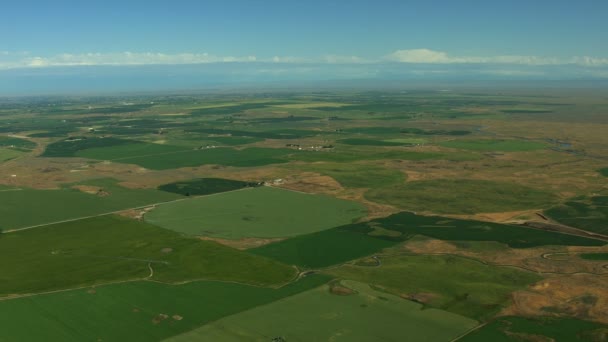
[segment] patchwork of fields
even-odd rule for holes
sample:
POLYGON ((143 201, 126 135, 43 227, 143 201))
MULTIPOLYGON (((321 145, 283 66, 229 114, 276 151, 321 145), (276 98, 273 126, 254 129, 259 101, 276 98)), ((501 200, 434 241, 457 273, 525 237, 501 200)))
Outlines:
POLYGON ((596 95, 556 96, 523 96, 513 91, 447 92, 428 90, 386 93, 364 91, 260 94, 151 95, 129 98, 18 99, 0 103, 0 321, 0 341, 459 341, 604 341, 608 324, 608 279, 608 206, 605 119, 601 110, 608 102, 596 95))

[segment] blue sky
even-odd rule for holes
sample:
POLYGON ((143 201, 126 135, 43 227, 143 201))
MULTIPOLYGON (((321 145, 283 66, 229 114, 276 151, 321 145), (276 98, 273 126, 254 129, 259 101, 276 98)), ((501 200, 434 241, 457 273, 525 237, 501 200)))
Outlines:
MULTIPOLYGON (((418 72, 447 73, 463 69, 463 65, 477 65, 480 73, 491 73, 494 69, 497 75, 535 75, 551 73, 555 76, 581 78, 590 77, 608 78, 608 1, 602 0, 484 0, 369 1, 357 0, 295 1, 291 0, 155 1, 106 0, 102 1, 24 1, 6 0, 0 11, 0 70, 58 67, 94 66, 205 64, 226 62, 251 64, 253 69, 265 64, 280 64, 299 72, 305 64, 331 64, 338 78, 340 69, 351 70, 356 67, 362 76, 391 64, 399 64, 412 70, 413 66, 424 66, 418 72), (428 66, 437 66, 433 71, 428 66)), ((323 68, 325 74, 332 74, 331 68, 323 68)))

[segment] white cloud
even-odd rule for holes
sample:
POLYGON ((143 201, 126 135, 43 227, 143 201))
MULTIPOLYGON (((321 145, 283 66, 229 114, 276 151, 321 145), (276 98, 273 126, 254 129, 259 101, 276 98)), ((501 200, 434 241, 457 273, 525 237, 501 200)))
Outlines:
POLYGON ((411 49, 409 50, 398 50, 386 56, 386 59, 397 62, 408 63, 449 63, 454 63, 458 62, 449 57, 445 52, 435 51, 427 49, 411 49))
MULTIPOLYGON (((381 58, 373 59, 367 59, 352 55, 328 55, 316 57, 278 56, 267 58, 259 58, 253 55, 245 56, 221 56, 204 53, 178 53, 174 54, 151 52, 136 52, 61 54, 53 56, 36 56, 26 52, 0 51, 0 69, 31 68, 38 68, 58 66, 96 66, 111 65, 115 66, 200 64, 217 63, 247 63, 314 64, 357 65, 381 65, 390 62, 437 65, 462 64, 482 64, 521 67, 569 65, 573 67, 590 68, 608 67, 608 58, 601 58, 585 56, 560 59, 561 58, 517 55, 487 56, 452 56, 446 52, 427 49, 416 49, 398 50, 381 58)), ((496 70, 503 70, 497 66, 496 70)), ((357 66, 360 70, 363 66, 357 66)))
POLYGON ((141 53, 127 52, 121 52, 119 53, 95 53, 73 54, 62 54, 50 57, 44 57, 38 56, 25 58, 8 62, 0 62, 0 68, 40 67, 59 66, 76 66, 127 65, 184 64, 189 64, 245 62, 253 62, 257 61, 256 56, 245 56, 241 57, 227 56, 217 56, 204 53, 192 53, 170 54, 146 52, 141 53))
POLYGON ((583 56, 581 57, 576 57, 572 60, 574 64, 578 64, 584 66, 594 67, 599 66, 607 66, 608 64, 608 58, 596 58, 587 56, 583 56))
POLYGON ((385 59, 391 61, 403 63, 434 64, 462 64, 466 63, 473 64, 510 64, 533 65, 551 65, 560 64, 559 60, 555 58, 548 58, 533 56, 526 56, 512 55, 484 57, 470 56, 460 56, 454 57, 447 54, 446 52, 427 49, 411 49, 409 50, 398 50, 386 56, 385 59))

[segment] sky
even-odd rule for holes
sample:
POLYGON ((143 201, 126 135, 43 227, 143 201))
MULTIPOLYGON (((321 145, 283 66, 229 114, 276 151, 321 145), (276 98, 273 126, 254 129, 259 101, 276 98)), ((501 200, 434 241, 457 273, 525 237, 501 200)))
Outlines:
POLYGON ((222 66, 223 74, 213 76, 218 79, 262 79, 268 75, 285 79, 338 79, 381 78, 389 75, 404 77, 447 77, 573 79, 608 79, 608 1, 602 0, 484 0, 428 0, 424 1, 362 0, 281 0, 233 0, 211 1, 178 0, 32 1, 7 0, 2 3, 0 13, 0 90, 10 80, 22 75, 68 75, 92 73, 100 67, 139 67, 175 66, 198 65, 202 76, 209 65, 231 64, 233 68, 222 66))

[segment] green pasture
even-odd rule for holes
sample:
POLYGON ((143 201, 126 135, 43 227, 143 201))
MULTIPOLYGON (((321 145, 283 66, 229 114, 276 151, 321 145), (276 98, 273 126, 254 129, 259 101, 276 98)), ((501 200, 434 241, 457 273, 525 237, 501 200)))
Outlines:
POLYGON ((102 216, 93 218, 56 224, 0 235, 0 295, 31 293, 84 286, 123 280, 141 279, 150 276, 150 266, 154 273, 150 279, 165 282, 176 282, 201 279, 234 281, 265 286, 285 283, 295 277, 295 269, 268 259, 262 258, 208 241, 185 237, 177 233, 138 221, 117 216, 102 216))
POLYGON ((24 154, 24 152, 15 149, 9 148, 0 148, 0 163, 6 161, 14 159, 24 154))
POLYGON ((166 228, 191 235, 200 235, 232 239, 250 237, 267 238, 292 236, 314 232, 349 223, 365 215, 366 211, 361 204, 321 195, 314 195, 267 187, 261 187, 202 197, 161 205, 144 216, 146 221, 166 228))
POLYGON ((485 342, 489 341, 496 342, 537 341, 570 341, 574 342, 579 341, 597 342, 606 341, 607 326, 598 323, 571 318, 559 318, 543 317, 529 318, 508 316, 498 318, 492 322, 458 340, 460 342, 485 342))
POLYGON ((596 196, 577 200, 572 200, 556 206, 545 211, 545 215, 563 224, 582 229, 592 232, 601 234, 608 235, 608 196, 596 196))
POLYGON ((476 326, 476 321, 440 310, 432 309, 421 310, 422 306, 393 295, 371 289, 368 285, 350 281, 343 284, 356 292, 350 295, 337 295, 330 292, 328 285, 302 293, 262 306, 227 317, 192 331, 166 340, 171 342, 188 341, 216 341, 220 342, 235 341, 268 341, 280 337, 288 341, 448 341, 476 326))
POLYGON ((440 143, 441 146, 458 149, 488 152, 511 152, 530 151, 542 149, 546 147, 545 143, 523 140, 502 140, 484 139, 482 140, 453 140, 440 143))
POLYGON ((329 269, 326 273, 338 278, 354 280, 372 284, 397 295, 406 294, 415 298, 419 296, 424 303, 430 307, 437 308, 475 319, 487 319, 500 310, 509 301, 511 292, 524 288, 528 285, 543 279, 534 273, 528 272, 513 268, 490 266, 471 259, 455 256, 407 255, 388 255, 379 257, 379 266, 360 266, 349 264, 343 265, 337 268, 329 269))
POLYGON ((356 163, 341 163, 320 162, 316 163, 310 163, 303 165, 298 165, 293 167, 302 170, 315 172, 332 177, 344 187, 353 188, 377 188, 402 183, 405 179, 405 174, 399 170, 389 169, 372 164, 356 163))
POLYGON ((72 188, 68 185, 60 189, 48 190, 29 189, 25 188, 17 191, 0 192, 0 229, 6 230, 90 216, 172 200, 182 197, 178 195, 153 189, 129 189, 119 186, 113 179, 100 179, 78 183, 79 184, 100 187, 105 192, 104 196, 86 193, 72 188))
POLYGON ((439 180, 417 181, 409 182, 396 186, 371 189, 365 194, 366 198, 372 201, 396 206, 405 209, 418 212, 429 212, 449 214, 467 214, 489 212, 501 212, 532 209, 539 209, 549 207, 557 201, 556 197, 549 192, 535 189, 516 184, 495 181, 464 179, 437 179, 439 180))
POLYGON ((608 177, 608 168, 601 168, 603 169, 599 169, 598 172, 603 176, 608 177))
POLYGON ((157 282, 141 281, 99 286, 8 300, 0 301, 0 319, 4 323, 0 333, 0 341, 48 341, 53 342, 106 341, 131 341, 136 342, 159 341, 172 336, 190 331, 225 317, 275 301, 319 286, 327 282, 328 278, 318 275, 311 275, 296 282, 277 289, 258 287, 228 282, 198 281, 177 285, 162 284, 157 282))

